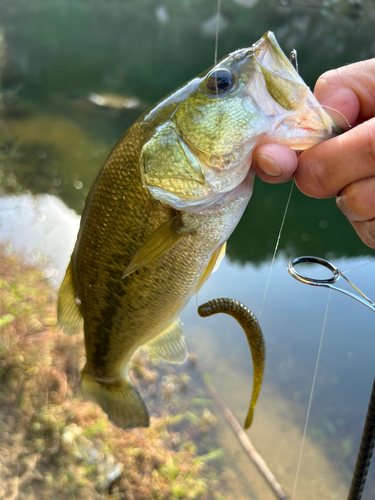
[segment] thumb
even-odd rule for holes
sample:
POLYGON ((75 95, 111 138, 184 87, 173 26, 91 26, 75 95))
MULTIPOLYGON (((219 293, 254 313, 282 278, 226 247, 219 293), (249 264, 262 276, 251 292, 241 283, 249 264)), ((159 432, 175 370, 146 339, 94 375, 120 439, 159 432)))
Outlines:
POLYGON ((298 161, 296 153, 287 146, 269 143, 258 146, 253 153, 252 167, 260 179, 266 182, 274 184, 281 183, 291 180, 297 167, 298 161))

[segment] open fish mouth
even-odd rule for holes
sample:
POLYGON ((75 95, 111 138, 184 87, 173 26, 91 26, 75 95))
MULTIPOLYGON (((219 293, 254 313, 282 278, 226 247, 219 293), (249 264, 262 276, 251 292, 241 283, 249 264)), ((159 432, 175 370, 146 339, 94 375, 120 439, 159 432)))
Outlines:
POLYGON ((256 105, 260 111, 272 121, 272 128, 267 134, 267 141, 272 143, 273 135, 277 142, 286 141, 291 149, 303 150, 313 146, 339 132, 338 128, 319 103, 309 88, 297 72, 291 61, 285 55, 272 32, 266 32, 259 41, 255 43, 247 53, 253 61, 253 70, 244 91, 256 105))

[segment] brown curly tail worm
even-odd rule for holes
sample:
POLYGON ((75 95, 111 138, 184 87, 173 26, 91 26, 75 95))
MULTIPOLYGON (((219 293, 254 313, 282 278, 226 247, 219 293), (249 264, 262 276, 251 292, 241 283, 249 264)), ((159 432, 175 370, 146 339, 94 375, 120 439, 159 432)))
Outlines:
POLYGON ((198 313, 201 317, 205 317, 220 313, 225 313, 230 315, 235 318, 244 330, 250 347, 253 363, 254 376, 253 383, 253 390, 250 405, 244 426, 247 430, 252 423, 254 410, 261 387, 265 363, 265 347, 264 338, 259 324, 253 313, 243 304, 236 300, 228 298, 219 298, 208 301, 198 307, 198 313))

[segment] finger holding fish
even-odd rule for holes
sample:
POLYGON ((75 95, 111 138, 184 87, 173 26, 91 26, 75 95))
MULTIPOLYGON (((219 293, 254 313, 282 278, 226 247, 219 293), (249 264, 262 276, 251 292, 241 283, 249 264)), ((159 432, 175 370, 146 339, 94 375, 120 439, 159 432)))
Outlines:
POLYGON ((334 121, 344 130, 346 130, 375 116, 375 59, 371 59, 352 64, 326 72, 319 77, 315 86, 314 93, 318 100, 332 117, 335 112, 334 121))
MULTIPOLYGON (((301 153, 298 158, 298 167, 295 171, 294 178, 299 189, 308 196, 316 198, 327 198, 336 196, 337 205, 348 219, 363 242, 371 248, 375 248, 375 213, 373 199, 373 188, 375 178, 375 58, 327 72, 318 79, 314 92, 323 107, 345 133, 313 147, 301 153)), ((253 159, 254 169, 262 180, 272 183, 283 182, 296 166, 292 151, 287 152, 285 148, 278 145, 264 144, 256 149, 253 159), (270 165, 277 165, 274 170, 280 169, 282 174, 271 176, 267 170, 270 165), (264 150, 267 154, 267 161, 262 158, 264 150)))
MULTIPOLYGON (((375 248, 375 214, 373 196, 375 177, 375 59, 357 63, 323 74, 317 83, 315 93, 323 105, 327 105, 340 111, 347 121, 340 124, 344 129, 348 129, 348 123, 354 127, 342 135, 327 142, 325 146, 321 145, 301 154, 296 179, 298 187, 307 194, 314 197, 336 196, 337 205, 348 219, 363 242, 371 248, 375 248)), ((339 123, 340 117, 336 115, 335 119, 339 123)))
POLYGON ((272 144, 262 144, 255 149, 253 156, 252 167, 260 179, 271 184, 277 184, 286 182, 292 180, 298 164, 298 160, 296 152, 284 145, 272 144))
MULTIPOLYGON (((364 105, 364 95, 360 99, 353 88, 348 87, 348 82, 346 82, 343 73, 347 72, 349 67, 343 68, 325 73, 319 78, 315 86, 314 94, 325 110, 342 130, 347 130, 355 124, 360 113, 363 117, 366 114, 365 107, 361 110, 361 101, 364 105)), ((253 167, 259 177, 266 182, 273 183, 281 183, 291 179, 297 168, 296 154, 288 148, 277 144, 267 144, 262 145, 255 149, 253 157, 253 167), (276 165, 273 170, 268 168, 270 164, 276 165), (266 157, 265 161, 262 157, 266 157)))
POLYGON ((327 72, 318 79, 315 89, 316 96, 329 113, 346 133, 301 154, 299 158, 299 166, 295 176, 298 187, 306 194, 317 198, 323 198, 338 195, 340 191, 353 182, 375 175, 375 141, 374 137, 375 127, 375 58, 327 72))
POLYGON ((356 126, 343 134, 315 147, 308 151, 301 153, 298 168, 295 174, 296 184, 301 191, 308 196, 321 199, 337 196, 346 187, 352 183, 375 175, 375 118, 356 126))

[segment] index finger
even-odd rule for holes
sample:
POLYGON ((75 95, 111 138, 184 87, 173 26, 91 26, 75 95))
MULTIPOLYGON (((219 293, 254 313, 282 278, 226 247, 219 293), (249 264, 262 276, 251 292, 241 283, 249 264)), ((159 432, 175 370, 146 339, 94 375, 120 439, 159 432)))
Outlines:
POLYGON ((349 126, 353 126, 375 116, 375 59, 370 59, 329 71, 320 76, 313 92, 325 110, 342 129, 347 130, 349 126))

